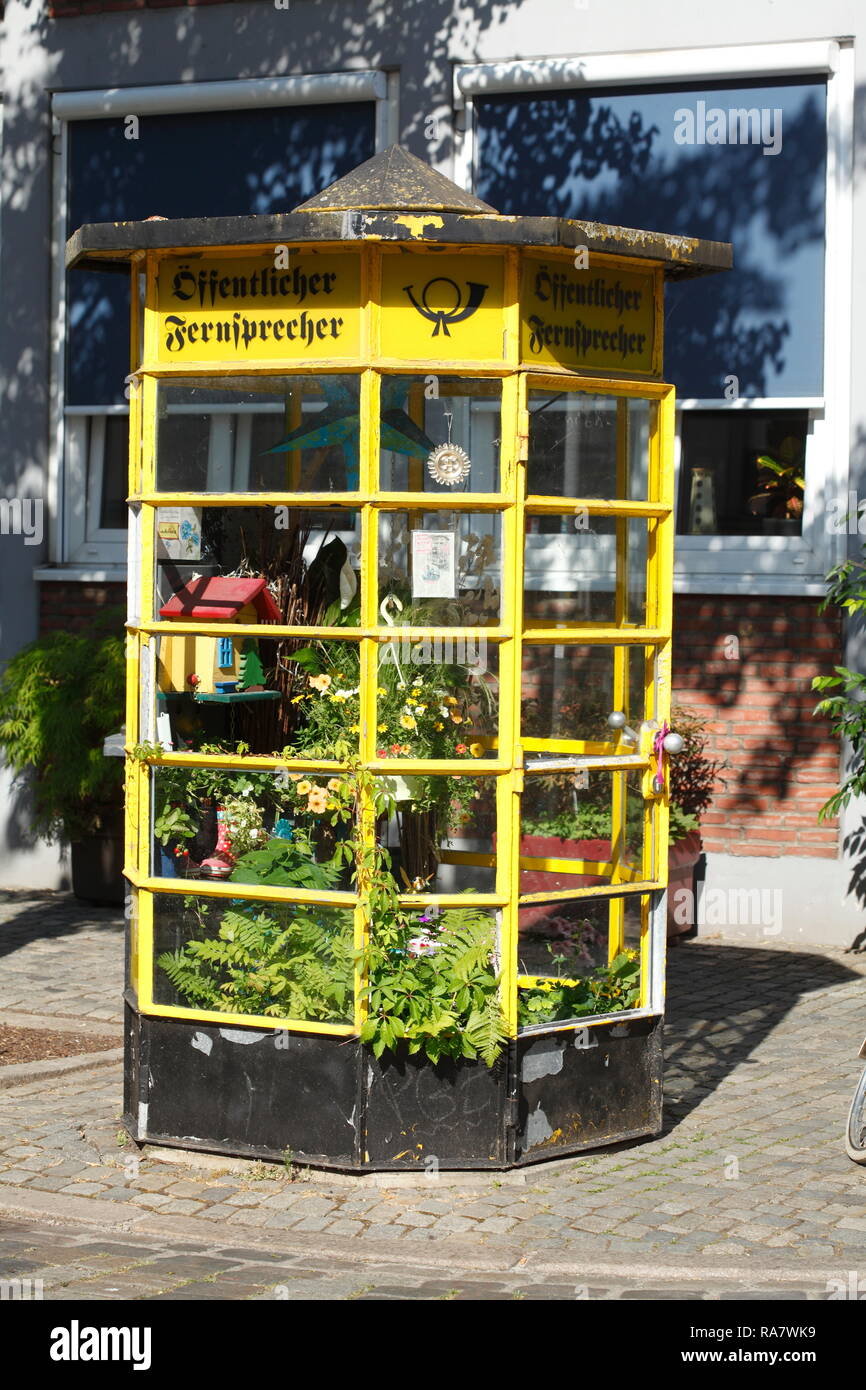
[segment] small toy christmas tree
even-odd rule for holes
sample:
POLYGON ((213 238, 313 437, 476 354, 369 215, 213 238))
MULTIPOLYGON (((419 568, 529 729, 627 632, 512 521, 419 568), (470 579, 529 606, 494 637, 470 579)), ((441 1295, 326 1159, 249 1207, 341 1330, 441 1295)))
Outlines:
POLYGON ((265 675, 259 654, 257 642, 253 639, 247 639, 244 644, 241 658, 239 680, 238 685, 240 690, 252 692, 265 690, 265 675))

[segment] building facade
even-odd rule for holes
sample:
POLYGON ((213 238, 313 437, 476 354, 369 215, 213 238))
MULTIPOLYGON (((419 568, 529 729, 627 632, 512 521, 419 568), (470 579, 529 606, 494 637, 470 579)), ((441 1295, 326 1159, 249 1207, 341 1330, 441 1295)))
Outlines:
MULTIPOLYGON (((861 663, 859 637, 820 605, 829 568, 861 547, 858 510, 866 471, 864 263, 866 134, 866 13, 854 0, 830 0, 822 7, 737 0, 722 8, 586 0, 402 0, 198 2, 172 0, 10 0, 4 14, 0 281, 3 408, 0 660, 51 627, 70 628, 124 597, 128 283, 120 278, 62 271, 64 239, 81 222, 285 211, 395 140, 504 213, 560 215, 734 243, 734 271, 667 293, 665 376, 678 390, 675 690, 677 701, 707 719, 712 754, 722 762, 712 805, 702 819, 706 866, 702 932, 848 944, 862 927, 856 848, 862 810, 819 824, 818 811, 839 780, 840 752, 825 723, 813 719, 812 677, 840 662, 861 663)), ((58 887, 67 871, 58 848, 32 841, 25 798, 5 783, 0 885, 58 887)), ((225 467, 216 434, 202 469, 225 467)))

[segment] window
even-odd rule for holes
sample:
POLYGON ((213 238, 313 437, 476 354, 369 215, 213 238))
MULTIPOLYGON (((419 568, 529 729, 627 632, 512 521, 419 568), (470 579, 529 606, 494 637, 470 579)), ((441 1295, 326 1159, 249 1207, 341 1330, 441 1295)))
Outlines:
POLYGON ((837 443, 848 425, 843 371, 832 372, 842 339, 833 288, 846 273, 840 204, 847 195, 846 171, 838 157, 838 134, 847 118, 848 64, 835 45, 797 44, 768 48, 588 58, 569 81, 568 63, 504 64, 457 70, 458 103, 467 107, 462 158, 464 177, 476 193, 505 214, 546 214, 733 242, 733 271, 666 287, 665 379, 676 384, 678 399, 677 571, 680 587, 706 587, 708 577, 749 590, 759 577, 772 575, 782 589, 819 581, 835 557, 821 516, 828 495, 845 490, 837 443), (714 71, 718 76, 683 82, 684 73, 714 71))
MULTIPOLYGON (((141 116, 133 127, 125 115, 95 116, 67 121, 64 145, 67 170, 64 237, 82 223, 128 219, 270 213, 289 210, 374 154, 377 140, 377 104, 359 79, 378 78, 376 74, 354 74, 330 81, 336 95, 346 86, 348 99, 324 104, 319 93, 313 105, 272 104, 232 110, 177 110, 141 116)), ((129 357, 129 277, 76 269, 67 276, 65 303, 65 351, 63 363, 63 493, 65 500, 65 545, 55 558, 75 563, 124 563, 126 551, 127 442, 126 365, 129 357)), ((76 117, 85 93, 55 99, 59 110, 69 98, 76 117)), ((128 94, 122 111, 136 110, 135 94, 128 94)))

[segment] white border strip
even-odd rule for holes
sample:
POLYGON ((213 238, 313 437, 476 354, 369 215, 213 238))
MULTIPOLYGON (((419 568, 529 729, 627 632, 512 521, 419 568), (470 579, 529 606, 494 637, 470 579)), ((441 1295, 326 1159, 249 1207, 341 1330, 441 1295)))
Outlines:
POLYGON ((130 114, 147 115, 246 109, 268 106, 325 104, 339 102, 385 101, 388 96, 387 76, 383 71, 364 70, 359 72, 318 74, 262 79, 174 84, 54 93, 52 100, 52 114, 63 121, 120 117, 130 114))
POLYGON ((836 41, 827 40, 612 54, 595 54, 564 59, 542 59, 456 66, 454 74, 454 105, 460 110, 471 97, 496 93, 527 93, 534 88, 552 90, 603 84, 618 86, 660 82, 722 80, 772 72, 774 77, 835 72, 838 49, 836 41))

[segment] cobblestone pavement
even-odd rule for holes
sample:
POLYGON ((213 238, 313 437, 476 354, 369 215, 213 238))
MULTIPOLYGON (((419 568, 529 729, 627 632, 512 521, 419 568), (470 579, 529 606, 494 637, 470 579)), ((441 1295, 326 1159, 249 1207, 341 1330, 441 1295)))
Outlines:
MULTIPOLYGON (((390 1188, 330 1179, 298 1180, 277 1165, 232 1163, 204 1170, 139 1156, 119 1132, 120 1076, 112 1067, 18 1085, 0 1093, 0 1210, 9 1214, 0 1243, 0 1277, 43 1277, 46 1297, 127 1298, 457 1298, 779 1297, 822 1298, 853 1270, 866 1290, 866 1171, 846 1159, 842 1138, 847 1108, 860 1067, 856 1054, 866 1028, 866 957, 824 948, 728 945, 710 940, 689 942, 670 956, 665 1131, 657 1139, 521 1172, 390 1188)), ((74 1012, 77 988, 92 1018, 116 1017, 122 947, 118 916, 48 904, 49 933, 38 935, 42 904, 22 899, 4 904, 0 943, 3 1008, 31 1013, 74 1012)))

